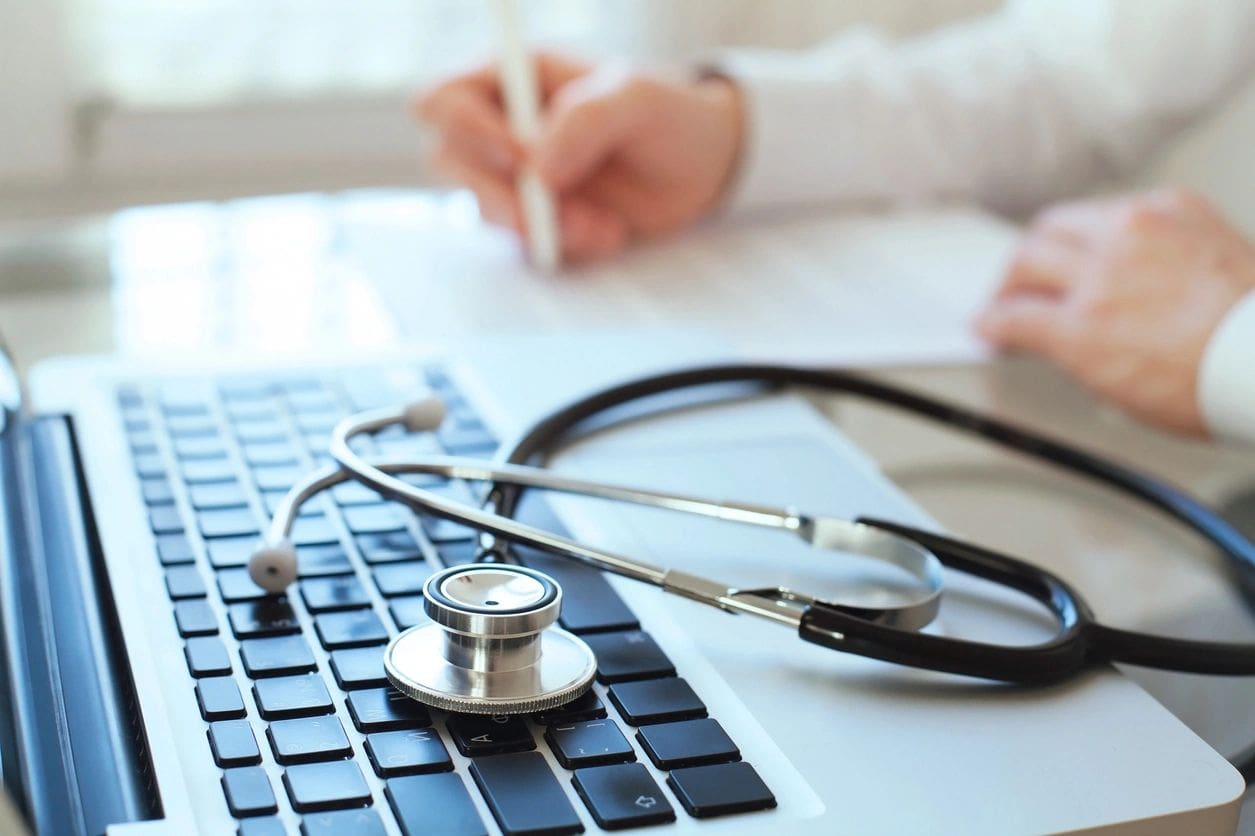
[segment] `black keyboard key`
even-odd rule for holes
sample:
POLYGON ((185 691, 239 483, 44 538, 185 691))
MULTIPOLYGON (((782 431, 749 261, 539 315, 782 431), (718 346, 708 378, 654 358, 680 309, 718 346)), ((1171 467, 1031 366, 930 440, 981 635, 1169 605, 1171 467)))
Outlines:
POLYGON ((429 540, 436 544, 444 544, 456 542, 474 541, 477 536, 477 531, 459 524, 451 520, 425 515, 421 519, 423 530, 429 540))
POLYGON ((216 435, 218 431, 217 422, 210 416, 203 413, 184 415, 166 415, 166 428, 171 436, 179 439, 185 438, 216 435))
POLYGON ((216 509, 244 508, 248 506, 248 498, 243 488, 238 481, 189 485, 189 497, 193 508, 199 511, 216 509))
POLYGON ((288 836, 288 832, 282 820, 276 817, 267 817, 265 818, 249 818, 241 820, 237 832, 237 836, 288 836))
POLYGON ((172 504, 153 506, 149 508, 149 519, 150 527, 154 534, 161 535, 180 533, 184 531, 182 520, 177 508, 172 504))
POLYGON ((222 782, 228 806, 232 815, 238 818, 268 814, 277 812, 277 804, 267 774, 263 768, 256 766, 249 766, 228 769, 223 772, 222 782))
POLYGON ((206 542, 206 547, 210 562, 216 569, 246 566, 252 555, 259 545, 259 538, 253 534, 247 536, 218 538, 206 542))
POLYGON ((639 630, 620 632, 592 634, 583 637, 595 653, 598 665, 597 678, 602 684, 675 675, 675 669, 669 659, 648 634, 639 630))
POLYGON ((422 836, 439 833, 443 836, 486 836, 487 831, 462 780, 456 773, 447 772, 434 774, 416 775, 387 780, 385 794, 404 836, 422 836))
POLYGON ((570 723, 603 718, 607 716, 606 710, 601 700, 595 692, 591 689, 580 697, 559 707, 538 713, 532 718, 541 725, 550 725, 562 723, 570 723))
POLYGON ((577 770, 573 779, 573 785, 600 827, 608 830, 630 828, 672 822, 676 818, 674 810, 645 766, 637 763, 628 763, 577 770))
POLYGON ((164 478, 166 474, 166 468, 164 458, 158 453, 143 453, 134 456, 135 472, 141 479, 164 478))
POLYGON ((383 644, 389 640, 387 628, 372 609, 324 613, 314 616, 315 628, 322 646, 328 650, 383 644))
POLYGON ((338 759, 351 756, 352 752, 348 739, 338 718, 334 716, 323 716, 279 720, 269 723, 267 735, 277 762, 285 765, 338 759))
POLYGON ((545 554, 535 550, 515 547, 514 553, 523 565, 549 575, 565 590, 572 590, 563 599, 560 623, 567 630, 578 633, 631 630, 639 627, 639 623, 634 615, 601 573, 593 567, 578 563, 568 558, 545 554))
POLYGON ((246 462, 252 467, 287 466, 297 465, 299 461, 296 449, 286 441, 269 441, 267 442, 250 442, 242 445, 242 452, 246 462))
POLYGON ((334 486, 331 490, 331 494, 335 502, 342 507, 349 507, 359 505, 372 505, 380 502, 381 498, 380 494, 363 484, 355 481, 350 481, 334 486))
POLYGON ((256 600, 269 596, 268 592, 255 584, 249 575, 247 569, 242 568, 228 568, 217 572, 217 582, 220 594, 224 601, 230 603, 256 600))
POLYGON ((335 395, 321 384, 317 382, 317 388, 312 387, 289 390, 287 396, 288 403, 293 412, 303 415, 308 414, 325 414, 330 413, 336 416, 342 412, 342 408, 335 395))
POLYGON ((467 564, 473 562, 480 553, 480 544, 474 541, 442 543, 436 550, 444 567, 449 567, 467 564))
POLYGON ((287 437, 287 428, 283 423, 272 417, 274 413, 268 410, 260 411, 254 410, 247 419, 237 419, 234 424, 237 438, 244 444, 264 444, 284 441, 287 437))
POLYGON ((672 677, 667 678, 620 683, 609 687, 609 698, 626 721, 633 725, 638 725, 706 717, 706 707, 684 679, 672 677))
POLYGON ((229 676, 216 676, 199 679, 196 684, 196 694, 202 717, 207 721, 241 718, 245 716, 245 708, 240 691, 234 679, 229 676))
POLYGON ((252 472, 255 482, 261 491, 287 491, 304 477, 304 470, 298 465, 290 465, 288 466, 271 466, 254 468, 252 472))
POLYGON ((402 531, 390 533, 358 536, 355 541, 364 560, 371 564, 410 560, 422 560, 423 555, 417 541, 407 532, 402 531))
POLYGON ((336 650, 331 652, 331 668, 337 683, 342 690, 350 690, 362 688, 382 687, 388 684, 383 664, 384 646, 336 650))
POLYGON ((168 566, 192 563, 196 559, 190 543, 185 535, 181 533, 158 536, 156 542, 159 560, 163 565, 168 566))
POLYGON ((303 817, 301 825, 301 836, 344 836, 349 833, 353 836, 386 836, 386 830, 378 812, 369 808, 363 808, 310 814, 303 817))
POLYGON ((223 482, 231 482, 236 480, 235 465, 227 458, 220 459, 190 460, 180 462, 180 468, 184 481, 189 485, 223 482))
POLYGON ((308 646, 300 635, 246 639, 240 643, 240 652, 246 673, 253 678, 286 675, 316 671, 316 662, 308 646))
POLYGON ((228 616, 234 635, 240 639, 290 634, 301 631, 295 613, 286 598, 275 598, 269 597, 257 601, 234 604, 228 607, 228 616))
POLYGON ((133 454, 149 454, 158 452, 156 437, 145 421, 142 428, 138 423, 134 426, 128 426, 128 442, 133 454))
POLYGON ((231 537, 239 537, 247 535, 258 535, 260 528, 250 508, 227 508, 200 511, 197 515, 198 525, 202 535, 206 538, 231 537))
POLYGON ((356 728, 363 733, 413 729, 430 726, 431 719, 426 707, 391 688, 375 688, 349 692, 346 702, 349 713, 356 728))
POLYGON ((341 808, 364 806, 370 803, 370 792, 358 765, 352 761, 334 761, 330 762, 296 765, 285 770, 283 780, 294 809, 302 813, 341 808))
POLYGON ((297 548, 298 566, 298 573, 301 578, 344 574, 352 574, 353 566, 346 552, 339 543, 305 546, 297 548))
POLYGON ((454 768, 446 748, 432 729, 411 730, 382 732, 368 735, 366 741, 366 750, 376 773, 385 778, 400 775, 448 771, 454 768))
POLYGON ((190 598, 203 598, 208 594, 201 575, 195 565, 181 565, 168 568, 165 573, 165 580, 169 597, 174 600, 190 598))
POLYGON ((185 638, 194 636, 215 635, 218 631, 217 617, 205 599, 188 599, 175 602, 175 616, 180 636, 185 638))
POLYGON ((700 818, 774 808, 777 800, 749 763, 736 762, 677 769, 672 771, 666 780, 689 815, 700 818))
POLYGON ((426 614, 423 595, 394 598, 389 602, 389 610, 399 629, 404 630, 410 627, 431 621, 426 614))
POLYGON ((459 751, 469 757, 530 750, 535 748, 535 743, 528 725, 520 716, 450 714, 447 726, 459 751))
POLYGON ((174 437, 173 444, 176 456, 181 460, 221 459, 227 455, 227 451, 222 441, 215 435, 184 436, 174 437))
POLYGON ((739 749, 716 720, 706 718, 641 727, 635 736, 657 768, 664 769, 741 760, 739 749))
POLYGON ((389 597, 393 596, 421 594, 426 581, 433 573, 433 568, 424 561, 410 561, 377 565, 373 569, 373 576, 380 593, 389 597))
POLYGON ((301 547, 339 543, 339 534, 333 523, 325 516, 313 516, 309 517, 298 517, 292 528, 290 538, 297 547, 301 547))
POLYGON ((471 773, 502 830, 507 834, 525 833, 570 834, 583 832, 584 828, 556 778, 539 753, 520 753, 476 760, 471 764, 471 773))
POLYGON ((273 720, 320 715, 333 712, 334 708, 330 695, 321 677, 316 674, 302 674, 300 675, 261 679, 254 683, 253 692, 260 714, 264 719, 273 720))
POLYGON ((312 613, 363 608, 370 606, 370 598, 366 590, 355 576, 343 576, 306 579, 300 582, 301 594, 308 610, 312 613))
POLYGON ((605 719, 578 723, 549 726, 544 735, 558 760, 566 769, 572 769, 631 761, 635 760, 635 751, 613 721, 605 719))
POLYGON ((439 432, 440 442, 451 455, 486 456, 497 448, 497 438, 479 423, 456 424, 446 423, 439 432))
POLYGON ((141 485, 144 500, 147 505, 162 505, 173 502, 174 496, 171 486, 165 478, 150 478, 142 480, 141 485))
POLYGON ((209 724, 208 737, 215 762, 222 768, 252 765, 260 763, 260 752, 251 726, 247 720, 240 719, 214 721, 209 724))
MULTIPOLYGON (((308 500, 300 506, 297 516, 301 517, 320 516, 326 513, 321 497, 316 496, 308 500)), ((273 516, 282 500, 287 495, 287 491, 263 491, 262 498, 268 516, 273 516)))
POLYGON ((355 535, 376 534, 403 530, 404 526, 403 520, 394 506, 383 503, 368 505, 344 508, 342 512, 347 526, 355 535))
POLYGON ((223 641, 215 636, 187 638, 184 649, 189 671, 194 678, 227 674, 231 672, 230 659, 223 641))

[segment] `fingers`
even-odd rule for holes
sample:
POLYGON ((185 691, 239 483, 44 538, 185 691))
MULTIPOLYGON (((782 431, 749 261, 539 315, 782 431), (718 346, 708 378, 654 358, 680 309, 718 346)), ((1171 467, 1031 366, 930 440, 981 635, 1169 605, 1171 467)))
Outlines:
POLYGON ((570 189, 594 171, 644 124, 651 99, 647 83, 613 68, 603 68, 573 81, 556 94, 547 114, 547 121, 535 149, 535 161, 541 176, 557 190, 570 189))
POLYGON ((628 224, 621 214, 580 196, 562 199, 559 215, 564 260, 574 264, 605 259, 621 253, 629 243, 628 224))
POLYGON ((1033 230, 1020 243, 995 298, 1001 300, 1023 294, 1055 297, 1062 297, 1080 280, 1086 268, 1089 252, 1078 239, 1041 230, 1033 230))
POLYGON ((510 133, 505 113, 500 102, 495 71, 487 66, 442 83, 421 96, 415 105, 418 116, 438 131, 446 145, 454 147, 466 161, 474 161, 484 168, 503 174, 514 172, 525 157, 525 151, 521 143, 510 133))
POLYGON ((1038 354, 1058 362, 1064 360, 1067 333, 1065 308, 1056 301, 1038 296, 1020 296, 994 302, 980 316, 975 324, 977 332, 985 339, 1000 348, 1038 354))
POLYGON ((523 227, 521 210, 511 178, 499 176, 469 161, 452 147, 445 145, 433 159, 433 166, 443 175, 466 186, 474 193, 478 203, 481 216, 485 221, 521 232, 523 227))

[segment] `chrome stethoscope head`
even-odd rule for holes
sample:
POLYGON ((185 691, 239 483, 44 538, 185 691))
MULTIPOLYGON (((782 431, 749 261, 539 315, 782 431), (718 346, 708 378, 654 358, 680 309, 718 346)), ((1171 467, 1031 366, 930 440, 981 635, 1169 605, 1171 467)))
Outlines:
MULTIPOLYGON (((943 581, 940 561, 933 552, 910 539, 861 522, 804 515, 793 509, 727 502, 572 479, 541 468, 497 465, 474 459, 430 455, 402 460, 366 460, 349 445, 353 437, 400 424, 413 432, 436 430, 444 416, 443 404, 431 397, 396 409, 375 410, 347 418, 334 428, 329 450, 337 463, 312 472, 279 502, 263 543, 249 561, 249 575, 261 587, 277 595, 297 578, 297 555, 289 536, 300 507, 314 495, 351 479, 425 513, 452 520, 488 535, 565 556, 729 612, 756 615, 801 632, 814 605, 832 607, 898 630, 919 630, 932 621, 938 610, 943 581), (402 474, 432 474, 446 478, 524 486, 642 505, 782 531, 821 549, 867 557, 889 564, 911 580, 912 590, 876 608, 821 599, 782 587, 742 589, 679 570, 661 567, 595 547, 520 522, 491 510, 461 503, 402 481, 402 474)), ((538 572, 498 563, 454 567, 432 576, 424 586, 425 608, 433 623, 412 628, 393 639, 384 656, 389 679, 402 692, 422 702, 454 711, 498 714, 542 710, 575 698, 588 687, 596 667, 591 651, 581 639, 554 627, 562 594, 555 581, 538 572)))
POLYGON ((596 671, 596 660, 587 643, 553 625, 559 615, 562 593, 557 583, 544 574, 513 565, 474 564, 447 569, 429 578, 423 589, 425 611, 434 623, 412 627, 399 635, 385 650, 384 665, 388 678, 399 691, 416 700, 449 711, 491 714, 531 713, 555 708, 577 698, 589 688, 596 671))

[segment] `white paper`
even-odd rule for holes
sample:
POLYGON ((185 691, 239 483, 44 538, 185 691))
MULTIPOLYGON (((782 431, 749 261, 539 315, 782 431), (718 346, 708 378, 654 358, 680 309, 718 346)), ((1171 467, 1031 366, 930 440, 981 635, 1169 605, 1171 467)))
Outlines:
POLYGON ((1000 279, 1014 239, 1014 227, 966 208, 923 209, 883 214, 819 213, 757 222, 710 223, 669 240, 638 246, 616 260, 546 275, 530 270, 513 235, 482 225, 468 195, 438 196, 409 194, 346 202, 350 216, 342 219, 346 246, 354 253, 409 337, 425 341, 467 337, 488 332, 502 334, 580 330, 649 328, 700 329, 714 333, 741 354, 754 359, 836 364, 943 363, 973 361, 987 356, 987 349, 971 332, 970 323, 1000 279))

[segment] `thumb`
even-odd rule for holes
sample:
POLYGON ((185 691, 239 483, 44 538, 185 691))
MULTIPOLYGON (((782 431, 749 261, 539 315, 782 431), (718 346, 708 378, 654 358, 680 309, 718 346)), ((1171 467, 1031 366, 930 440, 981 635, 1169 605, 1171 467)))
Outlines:
POLYGON ((611 156, 640 123, 644 110, 642 93, 631 75, 606 68, 577 79, 559 90, 551 102, 544 127, 535 147, 535 163, 541 177, 557 190, 567 190, 584 180, 611 156))
POLYGON ((1052 357, 1061 344, 1063 333, 1062 309, 1058 301, 1043 296, 1027 295, 994 300, 978 317, 974 324, 978 334, 998 348, 1025 351, 1052 357))

